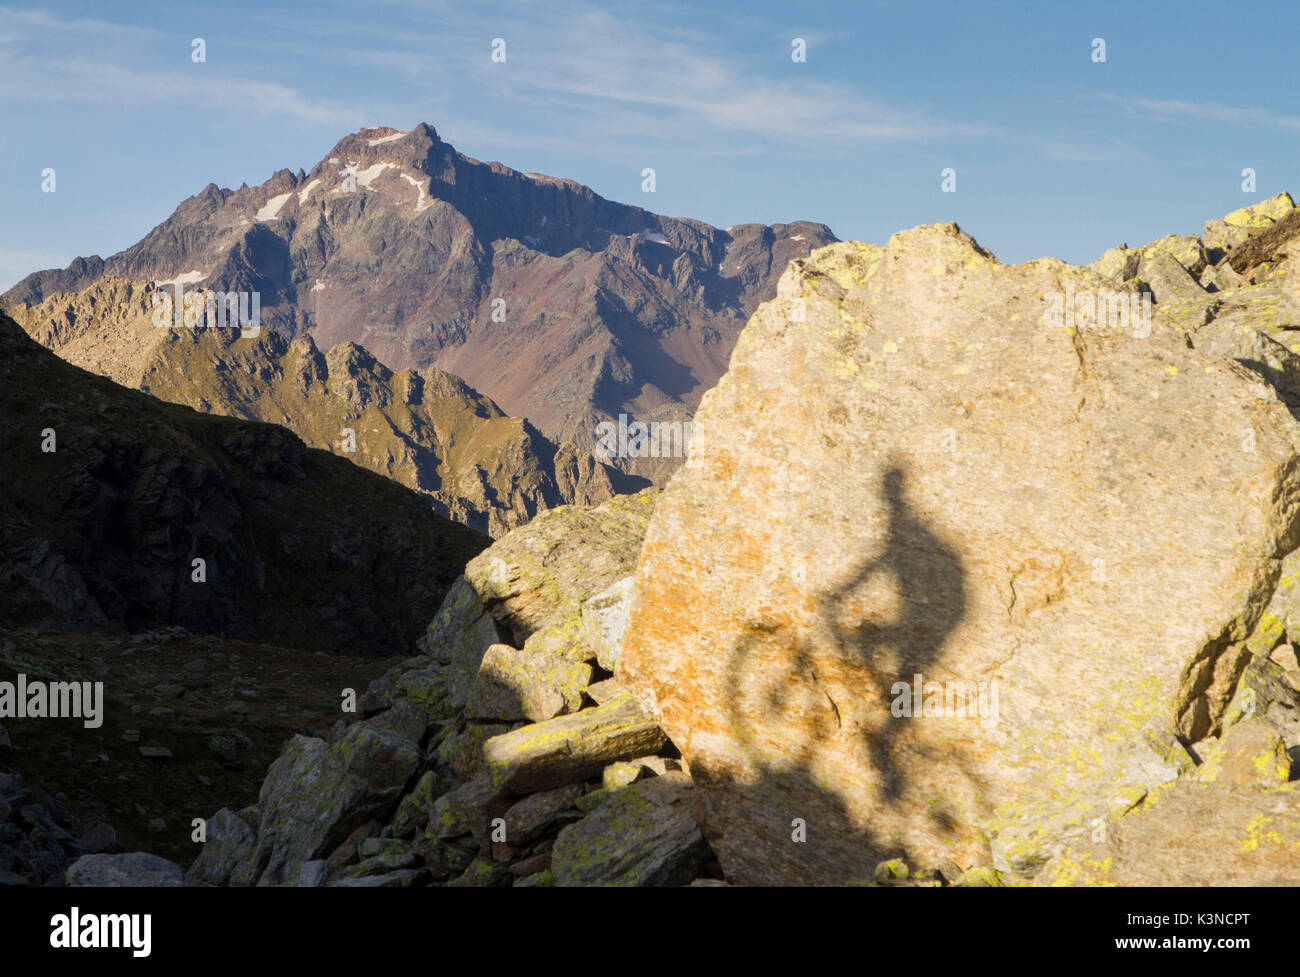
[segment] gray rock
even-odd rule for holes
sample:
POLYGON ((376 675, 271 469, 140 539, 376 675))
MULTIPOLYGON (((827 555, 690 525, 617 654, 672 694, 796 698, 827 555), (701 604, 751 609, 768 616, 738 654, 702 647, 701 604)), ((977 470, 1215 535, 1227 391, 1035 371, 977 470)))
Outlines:
POLYGON ((582 622, 590 645, 595 649, 598 663, 606 671, 614 672, 622 646, 623 637, 628 624, 634 578, 627 576, 613 584, 605 590, 584 602, 582 606, 582 622))
POLYGON ((508 872, 517 877, 526 877, 539 874, 551 868, 551 855, 547 853, 540 853, 512 863, 508 866, 508 872))
POLYGON ((619 761, 604 768, 601 779, 602 788, 615 788, 627 786, 642 778, 643 772, 642 768, 628 761, 619 761))
POLYGON ((553 827, 563 812, 572 808, 583 791, 582 785, 571 785, 532 794, 515 803, 504 814, 506 832, 505 841, 513 847, 524 847, 553 827))
POLYGON ((376 731, 388 732, 417 747, 426 732, 427 720, 424 711, 408 701, 398 700, 391 708, 367 720, 366 724, 376 731))
POLYGON ((461 876, 447 883, 447 887, 501 887, 511 885, 514 878, 507 867, 481 857, 475 859, 461 876))
POLYGON ((478 839, 488 837, 488 824, 493 816, 504 812, 505 804, 496 799, 490 783, 485 776, 473 780, 438 798, 434 804, 430 824, 430 831, 440 838, 447 839, 472 834, 478 839))
POLYGON ((680 760, 668 757, 656 756, 649 756, 632 759, 629 763, 639 768, 642 777, 653 776, 660 776, 671 771, 679 771, 683 769, 680 760))
POLYGON ((91 855, 98 855, 117 844, 117 831, 113 831, 113 826, 104 821, 100 822, 81 836, 81 846, 91 855))
POLYGON ((483 770, 483 745, 487 739, 508 732, 511 725, 503 723, 468 723, 461 729, 448 735, 438 747, 437 754, 439 761, 449 767, 460 781, 467 782, 478 776, 483 770))
POLYGON ((351 832, 346 839, 331 852, 326 860, 333 869, 337 870, 354 863, 360 856, 361 846, 370 838, 379 836, 384 829, 382 823, 376 819, 372 819, 351 832))
POLYGON ((388 813, 419 766, 421 756, 417 746, 391 729, 377 728, 366 722, 354 724, 336 744, 297 735, 269 770, 260 795, 259 850, 254 857, 267 859, 258 882, 276 885, 283 873, 297 864, 326 856, 360 825, 388 813))
POLYGON ((1149 286, 1155 302, 1159 303, 1177 299, 1195 298, 1203 296, 1205 291, 1194 276, 1167 251, 1155 251, 1144 256, 1139 266, 1137 277, 1149 286))
POLYGON ((1282 193, 1259 203, 1239 209, 1221 219, 1207 221, 1204 226, 1204 245, 1213 258, 1231 250, 1247 241, 1254 229, 1265 228, 1281 219, 1294 208, 1294 202, 1288 194, 1282 193))
POLYGON ((550 887, 555 885, 555 877, 553 871, 548 869, 537 873, 520 878, 514 884, 514 888, 525 887, 550 887))
POLYGON ((331 873, 332 869, 328 861, 322 859, 303 862, 292 868, 285 876, 284 885, 295 887, 318 887, 325 884, 331 873))
POLYGON ((206 821, 206 842, 186 874, 189 881, 220 885, 228 884, 237 866, 251 854, 256 841, 256 818, 251 810, 236 812, 223 808, 206 821))
POLYGON ((390 708, 394 700, 394 681, 386 675, 372 681, 361 697, 360 704, 363 714, 370 714, 385 709, 390 708))
MULTIPOLYGON (((618 496, 595 508, 567 506, 539 513, 536 518, 503 537, 467 565, 463 577, 455 583, 418 647, 434 660, 429 672, 442 684, 445 716, 465 708, 488 647, 501 643, 525 649, 530 638, 546 629, 553 633, 547 642, 586 643, 584 636, 569 631, 580 631, 582 603, 632 572, 654 502, 654 493, 644 492, 634 496, 618 496)), ((596 657, 590 647, 578 652, 579 661, 596 657)))
POLYGON ((179 866, 158 856, 142 852, 133 852, 124 854, 93 854, 82 856, 67 869, 65 878, 68 887, 96 887, 103 886, 126 887, 172 887, 182 885, 182 872, 179 866))
POLYGON ((416 883, 428 873, 415 869, 405 869, 379 875, 372 875, 343 879, 329 883, 329 887, 408 887, 416 883))
POLYGON ((239 733, 229 732, 214 734, 205 738, 204 743, 206 747, 214 753, 226 764, 232 766, 240 766, 242 758, 252 751, 254 744, 248 737, 239 733))
POLYGON ((1294 405, 1300 394, 1300 357, 1285 346, 1258 330, 1246 328, 1230 320, 1223 320, 1192 333, 1192 341, 1197 349, 1213 354, 1231 357, 1260 376, 1281 393, 1285 402, 1294 405))
MULTIPOLYGON (((399 674, 394 684, 393 695, 395 699, 403 699, 420 707, 429 719, 445 718, 443 704, 443 683, 430 669, 430 663, 421 667, 409 669, 399 674)), ((414 660, 426 660, 422 656, 414 660)))
POLYGON ((1201 886, 1294 886, 1300 883, 1300 793, 1297 788, 1183 780, 1170 785, 1102 833, 1086 833, 1044 867, 1034 881, 1039 884, 1136 887, 1201 886))
POLYGON ((173 758, 173 754, 169 748, 156 746, 139 747, 139 754, 143 757, 153 759, 169 759, 173 758))
POLYGON ((694 879, 711 853, 690 810, 692 785, 685 773, 670 773, 613 792, 607 800, 585 818, 561 830, 552 853, 552 864, 557 886, 601 884, 631 886, 659 886, 684 885, 694 879))
POLYGON ((461 875, 474 859, 477 845, 473 851, 467 846, 427 836, 419 841, 418 854, 436 881, 446 881, 461 875))
POLYGON ((576 712, 581 708, 583 693, 592 679, 592 667, 585 661, 586 651, 549 630, 531 635, 522 650, 503 644, 493 644, 484 654, 464 711, 467 718, 509 722, 520 720, 543 721, 562 714, 576 712))
POLYGON ((453 788, 454 784, 441 779, 435 771, 427 771, 420 779, 413 790, 402 798, 391 822, 391 829, 394 837, 403 838, 410 838, 427 826, 433 804, 437 797, 453 788))
POLYGON ((434 659, 429 671, 442 690, 439 704, 443 715, 452 716, 461 710, 467 701, 484 654, 490 646, 502 640, 494 618, 487 611, 474 588, 463 576, 451 587, 437 615, 417 645, 434 659))

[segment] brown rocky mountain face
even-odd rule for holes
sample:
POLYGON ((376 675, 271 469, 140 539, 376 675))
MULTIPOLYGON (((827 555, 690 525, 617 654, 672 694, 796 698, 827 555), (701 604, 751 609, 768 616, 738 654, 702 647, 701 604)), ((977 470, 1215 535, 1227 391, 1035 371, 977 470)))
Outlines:
POLYGON ((212 413, 282 424, 313 447, 324 448, 428 496, 437 511, 495 537, 533 517, 540 510, 571 503, 597 504, 619 491, 635 491, 647 482, 596 461, 590 453, 550 441, 525 419, 507 417, 494 403, 456 377, 435 368, 394 373, 359 346, 344 342, 322 353, 309 333, 292 340, 274 329, 243 337, 238 329, 159 329, 153 324, 154 297, 164 293, 153 284, 106 277, 75 293, 56 293, 33 307, 15 307, 16 318, 32 337, 72 363, 169 401, 212 413))
POLYGON ((77 631, 140 631, 175 625, 206 634, 363 656, 400 654, 409 647, 469 558, 489 540, 437 514, 415 493, 303 443, 283 427, 197 413, 130 390, 68 364, 30 340, 10 318, 0 313, 0 409, 8 420, 0 434, 0 585, 6 625, 77 631))
MULTIPOLYGON (((459 376, 510 414, 525 417, 553 440, 590 450, 597 445, 596 425, 624 413, 633 421, 684 421, 725 369, 733 343, 758 302, 770 298, 785 264, 835 239, 821 224, 741 225, 725 230, 609 201, 577 183, 465 158, 423 123, 407 133, 371 128, 346 137, 308 173, 282 170, 261 186, 230 191, 210 185, 134 246, 111 257, 78 259, 65 270, 34 273, 0 298, 14 313, 111 279, 139 282, 178 281, 184 287, 259 294, 262 324, 291 338, 310 333, 321 350, 352 341, 394 370, 439 368, 459 376)), ((611 464, 661 480, 681 458, 613 458, 611 464)))

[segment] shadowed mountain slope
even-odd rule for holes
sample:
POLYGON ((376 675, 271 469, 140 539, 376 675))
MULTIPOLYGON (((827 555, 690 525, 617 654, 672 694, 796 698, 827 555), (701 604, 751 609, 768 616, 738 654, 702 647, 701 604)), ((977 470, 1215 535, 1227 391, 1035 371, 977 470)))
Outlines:
POLYGON ((312 450, 282 427, 196 413, 189 408, 167 404, 71 366, 30 340, 9 317, 0 312, 0 411, 7 420, 0 435, 0 589, 8 625, 74 630, 135 631, 170 625, 222 636, 358 655, 396 654, 406 651, 466 562, 488 542, 485 537, 439 516, 416 494, 322 451, 312 450))

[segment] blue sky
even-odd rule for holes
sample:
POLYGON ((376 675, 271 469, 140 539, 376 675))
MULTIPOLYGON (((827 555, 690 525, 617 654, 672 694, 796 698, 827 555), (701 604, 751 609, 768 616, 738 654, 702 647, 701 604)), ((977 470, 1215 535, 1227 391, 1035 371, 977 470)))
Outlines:
POLYGON ((1121 240, 1135 245, 1167 233, 1199 233, 1203 221, 1286 189, 1300 194, 1300 122, 1297 11, 1290 4, 1155 3, 878 3, 874 2, 544 3, 229 0, 215 4, 110 1, 0 7, 0 214, 0 291, 29 272, 93 253, 106 256, 133 243, 209 182, 228 187, 261 183, 280 167, 310 169, 343 134, 371 124, 409 128, 424 120, 466 155, 578 180, 606 197, 720 225, 822 220, 841 238, 882 242, 896 229, 953 219, 1006 262, 1049 254, 1084 263, 1121 240), (1242 193, 1240 173, 1247 166, 1257 171, 1258 193, 1242 193), (641 170, 650 165, 658 174, 655 194, 641 191, 641 170), (57 192, 41 193, 41 172, 49 166, 57 173, 57 192), (957 170, 956 193, 939 189, 944 167, 957 170), (206 40, 206 63, 190 60, 195 36, 206 40), (1091 60, 1095 36, 1106 39, 1106 63, 1091 60), (807 40, 806 62, 790 58, 795 37, 807 40), (506 62, 489 57, 496 37, 506 39, 506 62))

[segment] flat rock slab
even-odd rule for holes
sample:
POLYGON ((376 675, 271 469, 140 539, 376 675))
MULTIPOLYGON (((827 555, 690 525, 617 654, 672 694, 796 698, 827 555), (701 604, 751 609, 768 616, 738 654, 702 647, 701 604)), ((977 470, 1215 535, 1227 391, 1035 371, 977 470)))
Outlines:
POLYGON ((596 707, 527 726, 487 740, 484 746, 485 772, 494 793, 521 795, 580 782, 600 774, 606 764, 658 752, 666 741, 664 733, 657 723, 648 716, 632 696, 624 694, 596 707))

